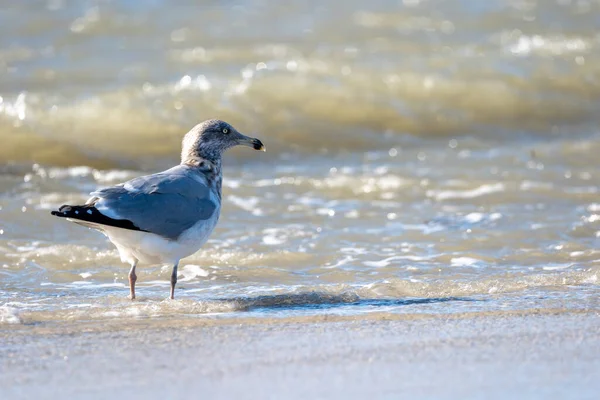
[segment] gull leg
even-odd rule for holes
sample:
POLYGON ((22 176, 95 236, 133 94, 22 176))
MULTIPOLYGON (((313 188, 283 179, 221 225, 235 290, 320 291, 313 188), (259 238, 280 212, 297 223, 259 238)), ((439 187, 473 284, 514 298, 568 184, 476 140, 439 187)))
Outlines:
POLYGON ((177 261, 174 265, 172 271, 170 283, 171 283, 170 294, 170 299, 174 299, 174 296, 175 286, 177 282, 177 276, 178 262, 180 261, 177 261))
POLYGON ((132 264, 130 269, 129 274, 130 294, 130 298, 131 300, 135 299, 135 283, 137 279, 137 275, 135 273, 136 266, 137 264, 137 260, 135 260, 132 264))

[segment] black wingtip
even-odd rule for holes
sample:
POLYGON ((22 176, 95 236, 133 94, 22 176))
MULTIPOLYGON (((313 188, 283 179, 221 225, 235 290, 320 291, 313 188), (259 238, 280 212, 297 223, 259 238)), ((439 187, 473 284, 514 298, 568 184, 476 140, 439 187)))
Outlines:
POLYGON ((51 215, 63 218, 69 218, 76 220, 89 222, 100 225, 114 226, 114 227, 131 230, 144 231, 128 220, 117 220, 106 216, 97 210, 93 204, 88 204, 79 206, 63 205, 57 210, 51 211, 51 215))
POLYGON ((55 210, 51 211, 51 215, 61 217, 68 217, 69 215, 69 211, 71 211, 71 207, 73 206, 66 205, 62 205, 58 210, 55 210))

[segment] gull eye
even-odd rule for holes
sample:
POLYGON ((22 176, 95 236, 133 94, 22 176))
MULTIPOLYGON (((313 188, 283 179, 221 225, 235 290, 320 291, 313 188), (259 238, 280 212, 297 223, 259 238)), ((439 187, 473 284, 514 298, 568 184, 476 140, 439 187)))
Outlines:
POLYGON ((229 133, 229 129, 227 128, 223 128, 222 132, 225 134, 228 134, 229 133))

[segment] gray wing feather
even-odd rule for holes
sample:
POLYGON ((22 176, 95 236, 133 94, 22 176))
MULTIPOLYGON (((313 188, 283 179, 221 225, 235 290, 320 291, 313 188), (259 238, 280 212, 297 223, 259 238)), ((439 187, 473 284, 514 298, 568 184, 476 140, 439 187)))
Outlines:
POLYGON ((93 192, 91 201, 101 213, 115 219, 126 219, 142 230, 154 233, 169 239, 175 240, 185 231, 201 220, 206 220, 210 218, 218 207, 210 197, 211 190, 205 178, 199 173, 186 166, 178 166, 161 173, 137 178, 120 185, 103 189, 93 192))

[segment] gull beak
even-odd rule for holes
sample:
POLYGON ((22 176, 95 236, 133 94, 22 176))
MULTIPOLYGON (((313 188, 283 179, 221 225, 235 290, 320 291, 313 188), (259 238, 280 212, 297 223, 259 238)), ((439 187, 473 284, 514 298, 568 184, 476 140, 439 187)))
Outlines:
POLYGON ((266 149, 262 142, 258 139, 254 138, 251 138, 243 135, 239 135, 242 137, 238 140, 238 144, 241 145, 253 148, 253 149, 261 151, 266 151, 266 149))

